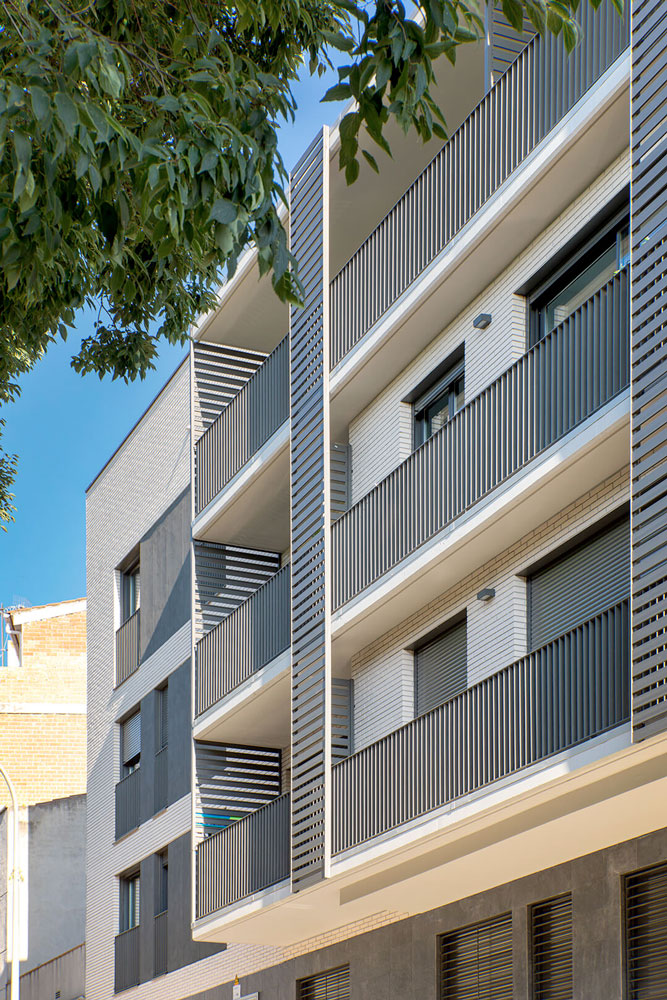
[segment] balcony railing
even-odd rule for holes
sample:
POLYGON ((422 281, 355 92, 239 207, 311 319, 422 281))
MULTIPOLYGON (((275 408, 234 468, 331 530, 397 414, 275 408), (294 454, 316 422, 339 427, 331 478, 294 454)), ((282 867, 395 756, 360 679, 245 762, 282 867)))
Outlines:
POLYGON ((199 439, 195 447, 196 513, 200 512, 243 467, 289 416, 289 347, 287 336, 267 358, 245 385, 199 439))
POLYGON ((545 137, 555 127, 612 64, 629 44, 629 6, 621 19, 608 0, 595 13, 589 4, 581 4, 577 16, 584 30, 584 40, 568 57, 561 37, 535 37, 495 85, 331 283, 331 366, 335 366, 361 339, 545 137))
POLYGON ((290 567, 287 565, 274 576, 199 641, 196 650, 196 715, 204 712, 254 673, 290 646, 290 567))
POLYGON ((166 974, 168 967, 168 911, 166 910, 161 913, 157 914, 154 919, 154 975, 158 976, 166 974))
POLYGON ((116 784, 115 795, 115 833, 116 839, 139 826, 141 803, 140 795, 141 785, 141 768, 137 767, 134 771, 125 776, 116 784))
POLYGON ((266 805, 201 842, 197 849, 197 916, 201 918, 250 895, 288 878, 290 873, 290 794, 286 793, 266 805))
POLYGON ((630 719, 629 633, 629 601, 624 601, 595 617, 333 767, 333 851, 337 854, 509 775, 599 735, 630 719))
POLYGON ((627 272, 621 271, 556 329, 540 341, 332 526, 333 574, 333 606, 339 608, 405 558, 453 520, 614 397, 629 384, 629 308, 627 272))
POLYGON ((168 746, 164 746, 156 753, 154 765, 155 770, 154 777, 154 810, 155 814, 168 806, 168 746))
POLYGON ((140 609, 139 609, 125 621, 116 632, 116 687, 124 681, 138 668, 140 659, 140 609))
POLYGON ((140 981, 140 948, 139 925, 118 935, 115 939, 115 969, 114 992, 117 993, 138 985, 140 981))

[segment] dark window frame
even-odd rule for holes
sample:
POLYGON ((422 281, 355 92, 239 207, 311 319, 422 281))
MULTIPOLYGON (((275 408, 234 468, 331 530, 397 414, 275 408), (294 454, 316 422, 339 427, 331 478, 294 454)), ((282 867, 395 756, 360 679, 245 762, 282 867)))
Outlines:
POLYGON ((155 900, 155 909, 154 916, 156 917, 168 911, 169 899, 168 874, 169 867, 168 858, 168 848, 166 848, 155 855, 156 865, 155 900))
POLYGON ((578 244, 571 248, 562 262, 558 264, 545 276, 542 269, 540 282, 526 293, 528 349, 532 347, 552 331, 546 329, 545 318, 545 310, 548 303, 568 286, 590 266, 596 262, 605 251, 615 245, 617 257, 616 261, 618 270, 625 266, 621 258, 621 246, 624 230, 629 227, 629 206, 625 204, 601 221, 593 232, 588 231, 578 244))
MULTIPOLYGON (((410 405, 412 409, 411 426, 413 453, 431 437, 424 437, 418 427, 418 415, 437 401, 439 397, 444 395, 457 380, 461 382, 460 391, 463 395, 465 391, 465 343, 463 342, 441 362, 402 399, 403 403, 410 405)), ((465 398, 460 408, 455 409, 456 390, 449 393, 450 419, 465 405, 465 398)))
POLYGON ((119 877, 119 933, 124 933, 140 926, 141 922, 141 877, 140 866, 124 873, 119 877), (138 886, 138 896, 136 890, 132 893, 132 886, 138 886))
POLYGON ((142 737, 141 728, 142 724, 141 715, 141 706, 139 705, 129 712, 120 722, 120 754, 121 776, 125 777, 137 770, 140 766, 142 737), (126 759, 124 743, 125 741, 125 726, 135 716, 139 716, 139 751, 126 759))
POLYGON ((120 571, 120 603, 121 625, 127 621, 139 610, 140 604, 140 562, 138 558, 128 568, 120 571))

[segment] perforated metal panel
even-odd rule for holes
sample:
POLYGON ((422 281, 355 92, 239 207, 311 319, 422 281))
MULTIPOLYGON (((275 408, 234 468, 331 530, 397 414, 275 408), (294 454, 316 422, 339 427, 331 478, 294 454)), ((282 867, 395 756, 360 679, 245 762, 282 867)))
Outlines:
POLYGON ((330 687, 327 675, 327 606, 326 589, 330 506, 328 482, 329 473, 328 394, 328 293, 328 225, 326 220, 328 195, 328 132, 325 128, 299 161, 290 177, 290 246, 299 263, 299 274, 305 290, 304 307, 290 309, 291 493, 292 611, 292 885, 295 892, 323 878, 325 858, 325 801, 329 767, 330 715, 330 687))
POLYGON ((625 876, 625 922, 626 944, 627 1000, 662 1000, 667 994, 667 862, 625 876))
POLYGON ((350 982, 349 965, 341 967, 324 972, 300 981, 297 990, 298 1000, 349 1000, 350 994, 350 982))
POLYGON ((631 180, 632 310, 632 558, 633 587, 633 739, 640 740, 667 729, 667 295, 667 105, 664 101, 665 78, 667 74, 667 34, 664 27, 665 4, 658 0, 635 0, 632 5, 633 59, 631 102, 632 175, 631 180))
POLYGON ((573 996, 572 939, 572 895, 568 893, 533 905, 531 912, 532 967, 533 975, 533 1000, 570 1000, 573 996))
POLYGON ((466 621, 464 620, 415 651, 415 714, 419 716, 428 712, 464 691, 467 685, 467 634, 466 621))
POLYGON ((512 1000, 513 993, 512 956, 512 923, 511 912, 489 919, 443 935, 439 939, 440 976, 440 1000, 512 1000))
POLYGON ((582 622, 630 596, 630 527, 626 517, 616 524, 568 552, 532 576, 529 581, 529 649, 536 649, 582 622))

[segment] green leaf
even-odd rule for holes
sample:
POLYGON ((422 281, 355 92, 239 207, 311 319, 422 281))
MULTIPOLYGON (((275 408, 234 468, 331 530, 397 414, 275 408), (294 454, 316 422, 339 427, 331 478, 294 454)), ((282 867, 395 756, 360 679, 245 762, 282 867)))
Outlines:
POLYGON ((323 102, 328 102, 344 100, 348 99, 352 97, 352 90, 349 84, 345 83, 340 83, 329 88, 321 100, 323 102))
POLYGON ((47 93, 39 86, 33 85, 30 89, 31 101, 34 114, 38 121, 43 122, 47 120, 50 114, 50 99, 47 93))
POLYGON ((29 169, 31 158, 31 150, 32 148, 30 140, 24 133, 16 130, 13 136, 15 154, 19 165, 26 174, 29 169))
POLYGON ((77 126, 79 123, 79 115, 76 106, 70 97, 65 92, 60 92, 55 95, 55 102, 57 115, 68 136, 73 137, 77 126))
POLYGON ((210 211, 208 222, 215 221, 224 225, 228 225, 236 220, 238 213, 238 209, 236 205, 227 199, 222 198, 216 201, 210 211))
POLYGON ((379 174, 379 167, 375 159, 370 152, 364 149, 362 152, 363 156, 375 172, 379 174))

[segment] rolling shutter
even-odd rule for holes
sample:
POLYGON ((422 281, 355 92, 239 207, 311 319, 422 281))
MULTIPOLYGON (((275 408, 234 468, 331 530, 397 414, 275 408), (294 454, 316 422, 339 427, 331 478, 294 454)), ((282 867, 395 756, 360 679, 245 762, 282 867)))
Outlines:
POLYGON ((629 520, 625 518, 554 561, 529 578, 529 645, 531 650, 537 649, 577 625, 630 596, 630 535, 629 520))
POLYGON ((298 1000, 350 1000, 349 966, 346 965, 302 980, 298 985, 298 1000))
POLYGON ((140 712, 136 712, 122 724, 122 760, 123 764, 127 764, 140 755, 141 747, 141 716, 140 712))
POLYGON ((511 912, 496 917, 441 936, 439 944, 440 964, 440 1000, 512 1000, 513 993, 512 942, 512 925, 511 912))
POLYGON ((625 884, 625 899, 627 994, 628 1000, 660 1000, 667 995, 667 862, 626 876, 625 884))
POLYGON ((418 716, 430 711, 465 690, 467 685, 467 641, 466 620, 463 621, 415 651, 415 712, 418 716))
POLYGON ((532 928, 533 996, 534 1000, 572 1000, 573 993, 572 949, 572 899, 570 893, 536 904, 532 908, 532 928))

